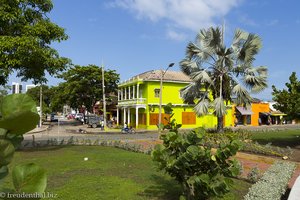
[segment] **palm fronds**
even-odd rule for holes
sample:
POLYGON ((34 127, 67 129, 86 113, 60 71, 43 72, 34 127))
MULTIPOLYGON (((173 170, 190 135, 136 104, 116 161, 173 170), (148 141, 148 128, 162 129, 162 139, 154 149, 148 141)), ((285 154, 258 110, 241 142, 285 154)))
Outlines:
POLYGON ((222 97, 221 96, 216 98, 215 99, 213 102, 214 107, 216 116, 219 117, 225 116, 226 112, 226 109, 224 101, 222 97))
POLYGON ((233 94, 236 98, 236 104, 239 105, 250 105, 252 101, 252 98, 247 90, 239 84, 238 84, 234 86, 232 92, 233 94))
POLYGON ((210 103, 208 99, 204 98, 203 98, 199 100, 194 108, 194 110, 197 116, 200 116, 205 115, 209 113, 210 103))

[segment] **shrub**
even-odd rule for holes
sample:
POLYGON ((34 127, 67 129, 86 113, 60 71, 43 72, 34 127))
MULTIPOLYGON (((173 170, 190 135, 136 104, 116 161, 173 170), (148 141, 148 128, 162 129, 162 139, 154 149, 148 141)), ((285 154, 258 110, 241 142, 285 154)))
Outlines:
POLYGON ((280 162, 278 161, 269 168, 264 174, 261 179, 250 188, 248 193, 247 194, 244 198, 246 200, 280 200, 282 195, 285 193, 288 183, 294 171, 296 166, 294 163, 284 162, 280 162))
POLYGON ((236 140, 231 140, 227 143, 220 143, 216 151, 213 153, 211 146, 207 146, 204 141, 205 131, 204 129, 196 129, 186 134, 179 134, 175 127, 176 132, 170 132, 165 135, 160 135, 163 141, 163 145, 156 145, 152 153, 152 157, 160 170, 164 170, 171 176, 175 178, 182 186, 184 193, 181 198, 192 199, 206 199, 213 196, 221 196, 229 191, 229 187, 232 181, 227 177, 234 177, 240 173, 237 161, 233 159, 228 159, 232 156, 236 154, 240 147, 240 143, 236 140))
POLYGON ((257 166, 253 168, 252 168, 250 172, 248 173, 247 178, 250 182, 254 183, 258 181, 260 177, 260 172, 257 166))

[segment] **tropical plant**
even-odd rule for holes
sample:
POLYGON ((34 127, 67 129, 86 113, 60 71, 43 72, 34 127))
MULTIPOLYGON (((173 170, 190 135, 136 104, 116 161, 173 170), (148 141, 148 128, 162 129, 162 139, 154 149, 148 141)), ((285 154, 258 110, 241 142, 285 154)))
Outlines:
POLYGON ((300 81, 297 79, 296 72, 293 72, 289 78, 290 83, 285 84, 287 88, 288 89, 278 90, 273 84, 272 88, 273 90, 272 94, 273 96, 273 100, 277 103, 273 106, 277 109, 286 114, 288 119, 300 119, 300 81))
POLYGON ((41 83, 46 82, 45 71, 47 71, 50 75, 54 75, 58 72, 63 70, 69 66, 70 60, 66 58, 60 57, 57 51, 51 47, 51 42, 59 42, 68 39, 64 29, 52 22, 47 14, 52 10, 53 6, 52 0, 1 0, 0 5, 1 9, 0 20, 0 85, 4 85, 7 81, 9 76, 12 72, 16 72, 18 77, 22 77, 22 81, 32 79, 34 83, 41 83))
MULTIPOLYGON (((39 120, 39 115, 37 114, 35 102, 28 96, 24 94, 15 94, 11 95, 8 95, 4 97, 0 105, 0 113, 3 115, 0 119, 0 182, 9 174, 8 165, 12 160, 15 151, 19 146, 23 140, 23 134, 35 128, 39 120)), ((13 181, 15 188, 15 192, 34 193, 43 193, 46 187, 47 179, 45 170, 33 163, 17 165, 12 172, 13 181)))
POLYGON ((165 119, 167 122, 167 124, 165 125, 162 124, 163 127, 161 128, 164 130, 166 129, 172 132, 178 132, 178 130, 182 125, 183 124, 178 124, 176 123, 176 119, 172 119, 174 115, 172 107, 172 105, 173 104, 169 103, 163 107, 164 109, 165 114, 169 114, 169 117, 165 117, 165 119))
POLYGON ((212 27, 207 30, 203 29, 198 33, 195 42, 191 42, 187 45, 186 52, 186 56, 180 63, 181 69, 185 74, 189 75, 192 81, 189 85, 182 89, 184 100, 189 103, 196 103, 194 109, 197 115, 204 115, 212 111, 214 112, 218 119, 217 128, 218 132, 223 132, 223 118, 226 113, 226 104, 230 103, 234 97, 237 104, 245 106, 251 103, 252 99, 250 95, 251 92, 259 92, 267 87, 267 68, 263 66, 255 67, 252 66, 255 56, 259 51, 261 47, 261 40, 258 35, 250 33, 237 29, 235 32, 231 46, 227 48, 224 43, 224 38, 223 33, 220 28, 214 28, 212 27))
POLYGON ((231 179, 227 177, 237 176, 240 171, 239 166, 237 161, 233 159, 228 159, 232 156, 236 154, 240 147, 240 143, 236 140, 231 140, 228 144, 221 143, 215 152, 212 150, 211 146, 206 146, 204 141, 205 129, 197 129, 181 135, 177 130, 166 134, 159 137, 163 140, 163 144, 156 145, 154 150, 152 152, 152 158, 160 170, 163 170, 178 181, 182 186, 184 193, 181 199, 207 199, 213 196, 221 196, 230 190, 231 179))

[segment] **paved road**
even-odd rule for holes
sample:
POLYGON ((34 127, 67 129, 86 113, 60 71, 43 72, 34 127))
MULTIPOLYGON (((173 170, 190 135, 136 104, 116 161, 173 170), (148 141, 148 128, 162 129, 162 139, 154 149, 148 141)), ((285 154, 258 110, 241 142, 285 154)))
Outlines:
POLYGON ((58 123, 54 123, 48 124, 42 127, 43 128, 38 128, 24 135, 24 139, 23 143, 25 144, 33 140, 33 135, 36 141, 41 141, 39 142, 55 139, 59 141, 63 140, 67 140, 72 137, 75 139, 89 139, 93 141, 99 139, 99 140, 110 141, 115 140, 119 141, 142 140, 155 140, 159 138, 159 134, 152 131, 145 131, 143 130, 139 131, 135 134, 123 134, 120 129, 112 129, 102 132, 100 128, 92 129, 94 128, 88 128, 87 125, 80 125, 75 121, 71 121, 63 120, 58 123))
MULTIPOLYGON (((56 138, 59 142, 64 139, 65 141, 72 137, 76 139, 104 140, 109 141, 116 140, 120 140, 124 141, 129 140, 155 140, 159 138, 159 134, 155 131, 138 130, 136 134, 122 134, 120 129, 112 129, 103 131, 99 128, 94 129, 92 128, 88 128, 87 125, 82 125, 74 120, 59 119, 61 120, 59 122, 55 122, 49 123, 43 127, 35 130, 24 135, 24 142, 32 141, 33 135, 34 135, 36 141, 45 141, 56 138), (87 133, 81 133, 85 131, 87 133)), ((244 129, 254 131, 276 129, 300 129, 300 124, 293 125, 289 124, 287 125, 281 125, 261 126, 257 127, 247 126, 243 126, 233 127, 234 130, 240 129, 244 129)))

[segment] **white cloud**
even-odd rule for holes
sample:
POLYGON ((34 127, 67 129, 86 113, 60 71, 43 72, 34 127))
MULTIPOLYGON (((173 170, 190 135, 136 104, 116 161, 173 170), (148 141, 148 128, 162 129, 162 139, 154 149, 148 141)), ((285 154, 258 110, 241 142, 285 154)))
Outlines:
POLYGON ((187 38, 186 34, 174 31, 175 30, 168 30, 167 33, 167 38, 178 41, 182 41, 186 39, 187 38))
POLYGON ((247 15, 245 14, 241 14, 239 17, 239 22, 241 22, 243 24, 250 26, 259 26, 259 24, 258 24, 247 15))
POLYGON ((233 8, 238 6, 242 0, 115 0, 109 5, 116 7, 120 7, 129 11, 134 14, 137 18, 142 19, 148 19, 155 22, 161 20, 167 20, 168 23, 172 23, 173 26, 177 28, 182 28, 197 31, 201 28, 204 28, 215 24, 215 20, 223 17, 233 8))
POLYGON ((274 26, 278 24, 279 22, 279 20, 275 19, 273 20, 272 20, 268 22, 267 23, 268 26, 274 26))

